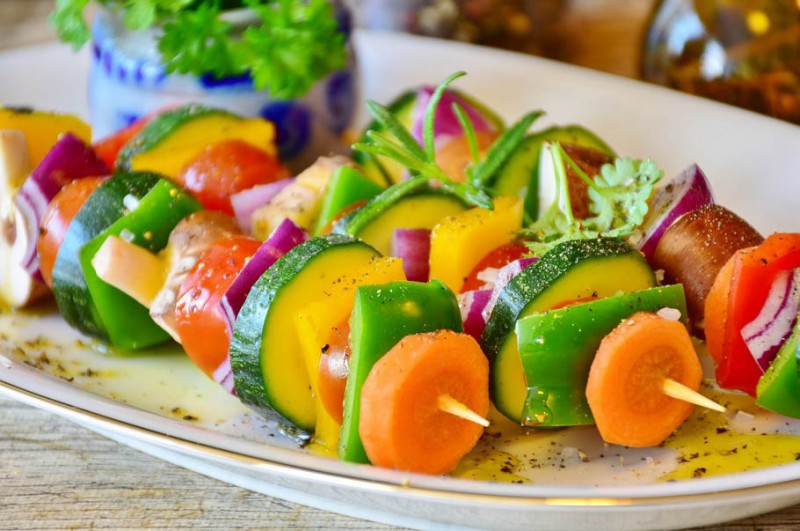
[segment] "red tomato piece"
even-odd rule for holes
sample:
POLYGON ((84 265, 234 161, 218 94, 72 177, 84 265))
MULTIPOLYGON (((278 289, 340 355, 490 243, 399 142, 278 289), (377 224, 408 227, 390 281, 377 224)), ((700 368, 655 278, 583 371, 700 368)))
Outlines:
POLYGON ((319 366, 319 389, 320 397, 325 408, 330 415, 341 424, 343 420, 343 406, 346 384, 349 371, 349 360, 351 352, 349 340, 349 317, 335 328, 331 332, 321 356, 319 366))
POLYGON ((217 210, 232 215, 233 211, 230 200, 231 195, 254 186, 280 180, 290 176, 289 170, 276 158, 267 152, 241 140, 228 140, 209 145, 185 166, 177 178, 178 182, 189 191, 208 209, 217 210))
POLYGON ((261 243, 255 239, 244 236, 232 236, 219 240, 206 251, 184 280, 179 291, 175 311, 176 329, 184 349, 191 360, 205 373, 210 376, 213 372, 227 357, 231 338, 220 304, 222 298, 249 258, 255 254, 261 243))
POLYGON ((87 177, 76 179, 67 184, 56 194, 47 207, 40 223, 40 232, 37 244, 37 251, 39 255, 41 274, 46 284, 52 288, 52 273, 58 252, 66 234, 69 225, 89 196, 105 178, 101 177, 87 177))
POLYGON ((498 269, 520 258, 529 252, 524 244, 516 242, 510 242, 496 248, 486 255, 473 269, 467 277, 461 289, 461 293, 480 289, 485 283, 478 278, 479 273, 488 268, 494 268, 498 269))
POLYGON ((152 113, 141 118, 112 134, 97 141, 92 147, 102 161, 111 169, 115 168, 119 153, 126 144, 143 129, 152 118, 159 113, 152 113))

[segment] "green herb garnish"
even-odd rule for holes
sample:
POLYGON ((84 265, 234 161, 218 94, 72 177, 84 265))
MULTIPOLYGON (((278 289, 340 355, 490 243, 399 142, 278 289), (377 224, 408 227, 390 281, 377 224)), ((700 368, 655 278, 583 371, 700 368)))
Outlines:
MULTIPOLYGON (((136 31, 158 28, 158 48, 167 72, 198 75, 210 74, 219 78, 250 74, 257 89, 268 89, 274 98, 295 98, 304 95, 314 82, 345 65, 347 57, 344 34, 340 30, 332 5, 326 0, 96 0, 99 4, 122 15, 126 28, 136 31)), ((90 0, 57 0, 51 19, 62 40, 79 48, 88 42, 91 35, 82 15, 90 0)))
POLYGON ((534 255, 540 256, 557 244, 571 239, 589 239, 602 236, 624 238, 632 235, 637 226, 641 225, 648 210, 648 201, 656 184, 664 174, 650 158, 644 161, 618 157, 613 164, 606 164, 594 179, 588 177, 568 155, 559 143, 553 143, 547 147, 553 161, 556 186, 555 198, 546 212, 525 230, 526 244, 534 255), (573 214, 566 173, 567 164, 589 188, 590 210, 594 215, 584 219, 576 219, 573 214))
POLYGON ((506 131, 494 142, 483 160, 479 160, 475 130, 466 112, 458 104, 454 104, 454 112, 466 136, 473 161, 466 169, 468 182, 455 182, 436 163, 434 124, 436 109, 448 85, 467 73, 457 71, 439 84, 428 102, 423 119, 423 143, 422 147, 403 125, 386 107, 372 100, 367 100, 367 108, 383 129, 366 132, 367 141, 354 144, 353 149, 387 157, 396 161, 406 168, 414 176, 420 176, 436 181, 438 185, 453 193, 469 204, 491 210, 493 206, 491 195, 481 186, 487 175, 497 170, 522 140, 533 121, 543 113, 538 111, 527 115, 506 131))

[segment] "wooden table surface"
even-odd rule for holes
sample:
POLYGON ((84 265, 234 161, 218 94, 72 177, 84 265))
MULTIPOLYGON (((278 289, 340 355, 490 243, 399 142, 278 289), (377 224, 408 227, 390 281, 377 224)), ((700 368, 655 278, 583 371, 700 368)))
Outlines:
MULTIPOLYGON (((5 398, 0 398, 0 529, 130 529, 145 528, 168 529, 386 529, 390 527, 333 514, 261 495, 171 465, 109 440, 53 415, 5 398)), ((636 76, 640 33, 653 0, 573 0, 573 7, 562 24, 568 43, 561 51, 561 60, 629 76, 636 76)), ((52 33, 43 21, 51 5, 50 0, 0 0, 0 48, 52 39, 52 33)), ((703 528, 709 530, 800 530, 800 504, 784 510, 723 525, 703 528)))

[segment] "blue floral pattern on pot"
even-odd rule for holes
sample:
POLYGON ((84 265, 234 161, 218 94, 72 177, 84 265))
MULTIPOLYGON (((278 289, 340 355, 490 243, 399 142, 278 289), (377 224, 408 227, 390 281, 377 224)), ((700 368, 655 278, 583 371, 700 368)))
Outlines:
POLYGON ((89 100, 90 118, 95 138, 103 137, 154 111, 191 102, 200 102, 206 105, 226 109, 245 116, 262 116, 275 122, 278 132, 279 151, 283 159, 297 169, 311 163, 318 155, 334 152, 345 152, 347 148, 340 137, 354 119, 357 99, 357 65, 352 43, 349 39, 351 17, 346 7, 334 0, 341 29, 348 37, 349 60, 345 69, 335 72, 315 84, 304 97, 296 100, 273 100, 266 91, 256 91, 248 75, 218 79, 212 76, 192 76, 167 74, 160 60, 153 32, 132 32, 126 29, 116 15, 106 10, 98 10, 92 28, 92 56, 89 85, 89 100))

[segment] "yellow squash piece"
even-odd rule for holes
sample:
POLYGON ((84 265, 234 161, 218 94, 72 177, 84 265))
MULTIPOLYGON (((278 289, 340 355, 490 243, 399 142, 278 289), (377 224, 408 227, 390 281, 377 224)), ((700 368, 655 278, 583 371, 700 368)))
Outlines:
POLYGON ((273 155, 276 153, 274 124, 261 118, 243 118, 233 114, 218 112, 208 112, 194 117, 183 122, 160 141, 149 149, 134 154, 130 160, 130 166, 133 171, 148 171, 157 173, 174 179, 179 175, 182 169, 206 147, 219 142, 231 140, 240 140, 248 143, 273 155))
POLYGON ((263 241, 267 239, 274 229, 287 218, 308 231, 313 227, 321 209, 324 193, 335 170, 340 167, 351 163, 348 159, 339 155, 334 157, 321 157, 313 164, 296 177, 294 181, 277 193, 269 203, 254 212, 252 219, 252 232, 255 237, 263 241))
POLYGON ((77 117, 72 115, 7 108, 0 108, 0 130, 7 129, 14 129, 21 130, 26 138, 32 167, 36 167, 57 141, 62 134, 69 132, 87 143, 91 143, 91 130, 90 126, 77 117))
POLYGON ((336 456, 341 425, 328 413, 319 395, 319 367, 322 349, 333 330, 348 317, 352 309, 356 288, 361 285, 376 285, 405 279, 401 260, 396 258, 377 258, 367 265, 357 268, 353 272, 341 277, 341 281, 332 286, 323 298, 310 302, 298 314, 296 326, 308 372, 310 385, 316 412, 316 423, 313 444, 324 455, 336 456))
POLYGON ((475 208, 444 218, 432 229, 430 252, 430 278, 435 278, 440 280, 456 293, 460 291, 465 279, 482 258, 492 250, 513 240, 522 225, 523 203, 519 198, 505 196, 494 199, 494 210, 475 208))

